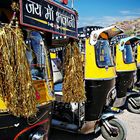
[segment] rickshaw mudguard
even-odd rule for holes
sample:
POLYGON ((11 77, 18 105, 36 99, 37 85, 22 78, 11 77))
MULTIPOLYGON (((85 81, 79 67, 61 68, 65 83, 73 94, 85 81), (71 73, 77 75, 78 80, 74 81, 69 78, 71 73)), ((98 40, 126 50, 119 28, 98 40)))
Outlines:
POLYGON ((108 67, 107 69, 104 67, 98 67, 96 61, 95 47, 91 45, 90 46, 89 39, 86 39, 86 45, 85 60, 85 79, 93 79, 97 80, 104 79, 109 79, 114 78, 116 77, 116 73, 115 68, 114 66, 108 67))
POLYGON ((85 120, 87 121, 91 121, 99 119, 101 116, 104 105, 105 105, 108 92, 115 86, 115 78, 108 80, 85 80, 85 87, 87 100, 85 108, 85 120))
POLYGON ((132 84, 133 84, 134 72, 135 71, 131 71, 127 72, 128 71, 124 72, 117 72, 116 84, 117 98, 120 98, 125 97, 128 89, 131 88, 132 84))
POLYGON ((18 117, 12 115, 7 112, 0 112, 0 139, 5 140, 18 140, 16 139, 22 140, 29 139, 29 135, 32 133, 33 133, 39 128, 45 129, 47 133, 50 123, 50 117, 51 119, 50 113, 52 108, 52 104, 51 103, 49 104, 43 105, 39 107, 38 108, 38 112, 36 116, 32 118, 28 118, 18 117))

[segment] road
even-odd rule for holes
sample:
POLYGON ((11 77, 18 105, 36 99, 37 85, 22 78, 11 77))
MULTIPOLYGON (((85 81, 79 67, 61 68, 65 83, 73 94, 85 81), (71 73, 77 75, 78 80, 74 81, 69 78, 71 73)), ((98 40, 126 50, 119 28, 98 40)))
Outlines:
MULTIPOLYGON (((124 113, 120 115, 117 116, 117 118, 119 118, 125 125, 127 129, 127 136, 126 140, 140 140, 140 114, 135 114, 131 113, 126 110, 124 110, 124 113)), ((94 134, 86 135, 82 135, 74 134, 58 130, 52 129, 51 136, 50 134, 50 139, 48 140, 104 140, 101 135, 92 135, 94 134)))

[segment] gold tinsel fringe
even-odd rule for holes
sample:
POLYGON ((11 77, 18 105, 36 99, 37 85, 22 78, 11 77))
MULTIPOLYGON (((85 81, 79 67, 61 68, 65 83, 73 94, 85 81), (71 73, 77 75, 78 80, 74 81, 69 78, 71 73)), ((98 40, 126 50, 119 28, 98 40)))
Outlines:
POLYGON ((32 85, 32 81, 31 77, 30 70, 26 56, 26 46, 24 42, 21 30, 18 28, 13 28, 7 25, 4 25, 6 26, 0 28, 0 95, 6 104, 7 107, 9 111, 12 115, 19 116, 28 117, 32 115, 35 115, 37 110, 36 107, 36 102, 35 91, 32 85))
POLYGON ((63 94, 63 101, 66 102, 82 102, 86 100, 85 93, 84 83, 83 78, 84 80, 83 68, 82 57, 80 52, 78 48, 78 46, 76 42, 75 41, 71 47, 71 44, 68 44, 68 46, 66 46, 65 58, 64 65, 64 73, 63 90, 62 88, 63 94))

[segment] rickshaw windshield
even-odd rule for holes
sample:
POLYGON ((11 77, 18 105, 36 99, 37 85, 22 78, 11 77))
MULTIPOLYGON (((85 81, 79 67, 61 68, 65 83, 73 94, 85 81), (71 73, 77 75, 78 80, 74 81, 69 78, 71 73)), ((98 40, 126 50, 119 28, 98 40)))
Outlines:
POLYGON ((126 64, 129 64, 134 62, 134 59, 132 47, 129 43, 129 45, 125 44, 124 47, 123 53, 124 61, 126 64))
POLYGON ((42 37, 40 33, 36 31, 32 31, 31 33, 30 31, 29 38, 26 40, 30 43, 29 44, 30 49, 26 51, 27 57, 28 60, 31 68, 31 72, 33 80, 40 80, 45 79, 46 75, 45 74, 46 58, 46 53, 44 43, 42 37))
POLYGON ((111 55, 111 51, 108 40, 98 40, 95 46, 96 56, 96 61, 98 66, 100 67, 113 66, 114 65, 113 60, 111 55))

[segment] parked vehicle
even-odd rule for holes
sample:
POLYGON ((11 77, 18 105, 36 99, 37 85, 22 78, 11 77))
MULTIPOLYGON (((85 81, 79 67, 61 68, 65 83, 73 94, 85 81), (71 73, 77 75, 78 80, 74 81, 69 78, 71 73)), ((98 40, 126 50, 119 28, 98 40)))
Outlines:
MULTIPOLYGON (((88 33, 89 37, 85 36, 81 38, 81 44, 85 50, 84 59, 82 67, 84 75, 83 80, 82 78, 85 89, 86 101, 76 102, 70 101, 72 102, 64 102, 63 97, 65 93, 63 92, 64 80, 65 72, 62 66, 60 70, 57 64, 61 64, 63 66, 65 51, 66 47, 62 46, 61 52, 62 56, 60 58, 60 53, 57 48, 55 53, 53 55, 52 62, 53 70, 53 74, 57 80, 54 81, 54 88, 56 100, 54 106, 53 110, 52 123, 52 127, 75 133, 83 133, 81 134, 95 133, 100 129, 104 138, 108 140, 124 140, 126 137, 126 130, 122 122, 115 117, 113 113, 109 112, 107 106, 105 106, 106 100, 109 93, 115 91, 115 82, 116 74, 114 65, 109 44, 109 39, 118 34, 122 32, 120 29, 115 26, 109 27, 93 31, 91 26, 91 33, 88 33)), ((77 89, 80 88, 73 84, 73 87, 77 89)), ((70 83, 75 83, 75 81, 70 81, 71 78, 69 78, 70 83)), ((68 92, 68 96, 72 96, 70 92, 68 92)), ((89 30, 87 27, 87 31, 89 30)), ((76 97, 79 98, 79 96, 76 97)))
MULTIPOLYGON (((77 16, 75 11, 71 10, 62 4, 57 2, 44 0, 40 1, 34 0, 15 0, 15 2, 12 0, 6 0, 4 1, 0 1, 0 139, 3 140, 47 140, 48 138, 49 131, 51 119, 52 105, 54 99, 53 92, 53 85, 50 61, 49 57, 48 48, 51 47, 52 34, 58 34, 65 35, 69 34, 69 36, 76 38, 77 32, 75 31, 76 23, 76 18, 77 16), (63 20, 57 21, 56 20, 60 14, 67 19, 67 23, 71 19, 71 29, 75 30, 71 33, 68 29, 68 32, 62 24, 63 20), (59 10, 59 15, 56 16, 56 14, 59 10), (51 9, 49 9, 51 5, 51 9), (72 16, 72 18, 68 16, 72 16)), ((67 25, 67 29, 70 27, 67 25)))
POLYGON ((124 107, 127 105, 129 111, 133 112, 134 113, 140 113, 140 96, 139 91, 133 90, 133 86, 136 80, 135 81, 135 77, 137 69, 135 58, 135 51, 136 47, 135 47, 134 43, 140 39, 136 36, 129 37, 125 37, 125 39, 123 35, 121 36, 124 38, 118 39, 118 41, 113 45, 112 49, 114 53, 113 54, 116 66, 117 77, 116 82, 117 97, 113 105, 113 106, 118 107, 124 107))

